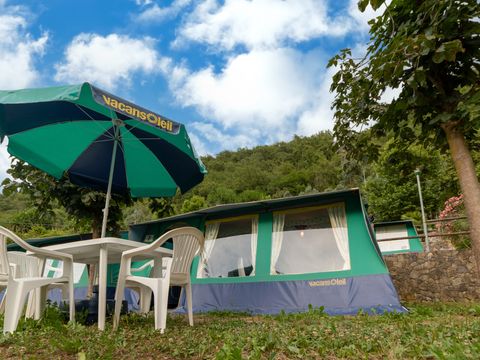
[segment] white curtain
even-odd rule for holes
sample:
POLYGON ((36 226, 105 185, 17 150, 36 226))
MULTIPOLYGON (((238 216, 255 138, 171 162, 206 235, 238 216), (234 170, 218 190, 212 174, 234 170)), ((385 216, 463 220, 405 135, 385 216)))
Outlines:
POLYGON ((208 260, 209 260, 215 244, 215 240, 218 235, 220 224, 220 222, 213 222, 215 223, 210 223, 206 225, 205 235, 205 239, 203 251, 201 258, 201 262, 198 268, 197 273, 197 278, 204 278, 207 273, 208 260))
POLYGON ((255 217, 252 220, 251 241, 251 253, 252 261, 251 259, 252 267, 252 271, 250 275, 251 276, 255 276, 256 260, 257 247, 258 235, 258 219, 259 218, 255 217))
POLYGON ((273 214, 273 223, 272 244, 271 259, 270 274, 276 274, 276 265, 281 251, 284 233, 283 233, 285 221, 285 214, 273 214))
POLYGON ((337 205, 339 206, 329 207, 328 210, 329 216, 333 232, 337 247, 344 261, 343 270, 349 270, 350 268, 349 241, 348 240, 348 231, 346 219, 345 210, 343 205, 337 205))

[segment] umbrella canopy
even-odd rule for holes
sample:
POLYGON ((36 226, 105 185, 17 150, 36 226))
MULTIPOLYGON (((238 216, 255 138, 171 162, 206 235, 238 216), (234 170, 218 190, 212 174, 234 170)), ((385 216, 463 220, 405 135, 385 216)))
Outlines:
POLYGON ((107 201, 104 216, 105 229, 110 193, 129 193, 134 197, 154 197, 173 196, 179 188, 183 193, 202 181, 206 170, 194 149, 183 125, 102 90, 88 83, 78 85, 9 91, 0 91, 0 138, 8 137, 8 153, 60 179, 67 172, 71 183, 107 192, 107 201))

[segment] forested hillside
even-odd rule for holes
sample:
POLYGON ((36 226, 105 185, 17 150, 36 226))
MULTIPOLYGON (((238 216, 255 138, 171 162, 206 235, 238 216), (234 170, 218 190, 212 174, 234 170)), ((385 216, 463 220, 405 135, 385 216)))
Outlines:
POLYGON ((287 143, 283 142, 268 146, 261 146, 250 149, 243 149, 233 152, 223 152, 214 157, 209 156, 202 159, 206 165, 209 173, 204 182, 192 190, 193 194, 203 197, 208 205, 214 205, 228 202, 247 201, 296 195, 309 192, 326 191, 341 188, 358 186, 362 180, 362 169, 347 162, 342 153, 334 149, 332 134, 325 132, 311 137, 295 137, 292 141, 287 143))
MULTIPOLYGON (((418 192, 414 172, 417 167, 422 170, 423 195, 427 212, 433 217, 441 210, 446 199, 459 193, 454 169, 448 156, 436 150, 423 148, 419 145, 404 146, 400 147, 387 137, 381 146, 378 159, 369 162, 367 154, 349 158, 345 151, 334 146, 333 136, 328 131, 309 137, 295 137, 291 142, 240 150, 233 152, 223 152, 214 157, 203 158, 209 172, 204 182, 185 195, 174 199, 175 207, 182 212, 190 211, 203 207, 225 203, 257 200, 267 198, 273 198, 356 187, 361 188, 364 198, 369 203, 369 210, 377 220, 393 220, 408 217, 420 218, 418 192)), ((478 159, 479 150, 477 142, 475 153, 478 159)))
MULTIPOLYGON (((443 208, 445 200, 458 194, 457 179, 448 155, 416 145, 400 147, 387 138, 381 145, 377 161, 369 161, 367 156, 348 157, 346 151, 335 147, 331 132, 322 132, 316 135, 308 137, 295 136, 293 140, 255 148, 221 152, 215 156, 207 156, 202 158, 209 172, 202 183, 185 194, 163 201, 142 199, 123 209, 123 228, 130 223, 139 222, 177 213, 181 213, 219 204, 274 198, 357 187, 361 188, 365 201, 369 203, 368 211, 378 220, 395 220, 404 217, 420 219, 418 195, 414 170, 420 167, 425 205, 430 217, 436 216, 443 208)), ((0 199, 0 223, 30 237, 89 231, 89 224, 76 224, 60 206, 56 206, 54 213, 40 213, 35 205, 25 194, 13 193, 8 196, 1 194, 0 199)), ((480 142, 477 138, 470 141, 477 166, 480 162, 480 142)), ((480 166, 476 167, 480 174, 480 166)))

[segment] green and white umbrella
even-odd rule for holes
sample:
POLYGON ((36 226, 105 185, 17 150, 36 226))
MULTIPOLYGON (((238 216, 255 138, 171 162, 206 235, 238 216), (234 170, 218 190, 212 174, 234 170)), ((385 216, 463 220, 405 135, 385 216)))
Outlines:
POLYGON ((8 153, 59 179, 66 173, 72 183, 107 192, 102 233, 104 237, 111 193, 129 193, 134 197, 156 197, 173 196, 179 188, 183 193, 203 180, 206 169, 195 152, 184 126, 165 117, 106 92, 88 83, 78 85, 8 91, 0 91, 0 132, 1 140, 8 136, 8 153))

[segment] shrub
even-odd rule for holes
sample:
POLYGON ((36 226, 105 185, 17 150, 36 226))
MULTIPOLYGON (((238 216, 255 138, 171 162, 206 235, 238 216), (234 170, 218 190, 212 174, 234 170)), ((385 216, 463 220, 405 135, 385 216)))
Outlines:
MULTIPOLYGON (((440 214, 439 219, 457 218, 465 216, 465 210, 463 193, 461 195, 452 197, 445 201, 444 208, 440 214)), ((436 225, 438 231, 443 234, 468 231, 468 221, 465 219, 455 219, 448 221, 442 221, 436 225)), ((451 235, 449 238, 456 249, 471 248, 471 241, 469 235, 451 235)))

